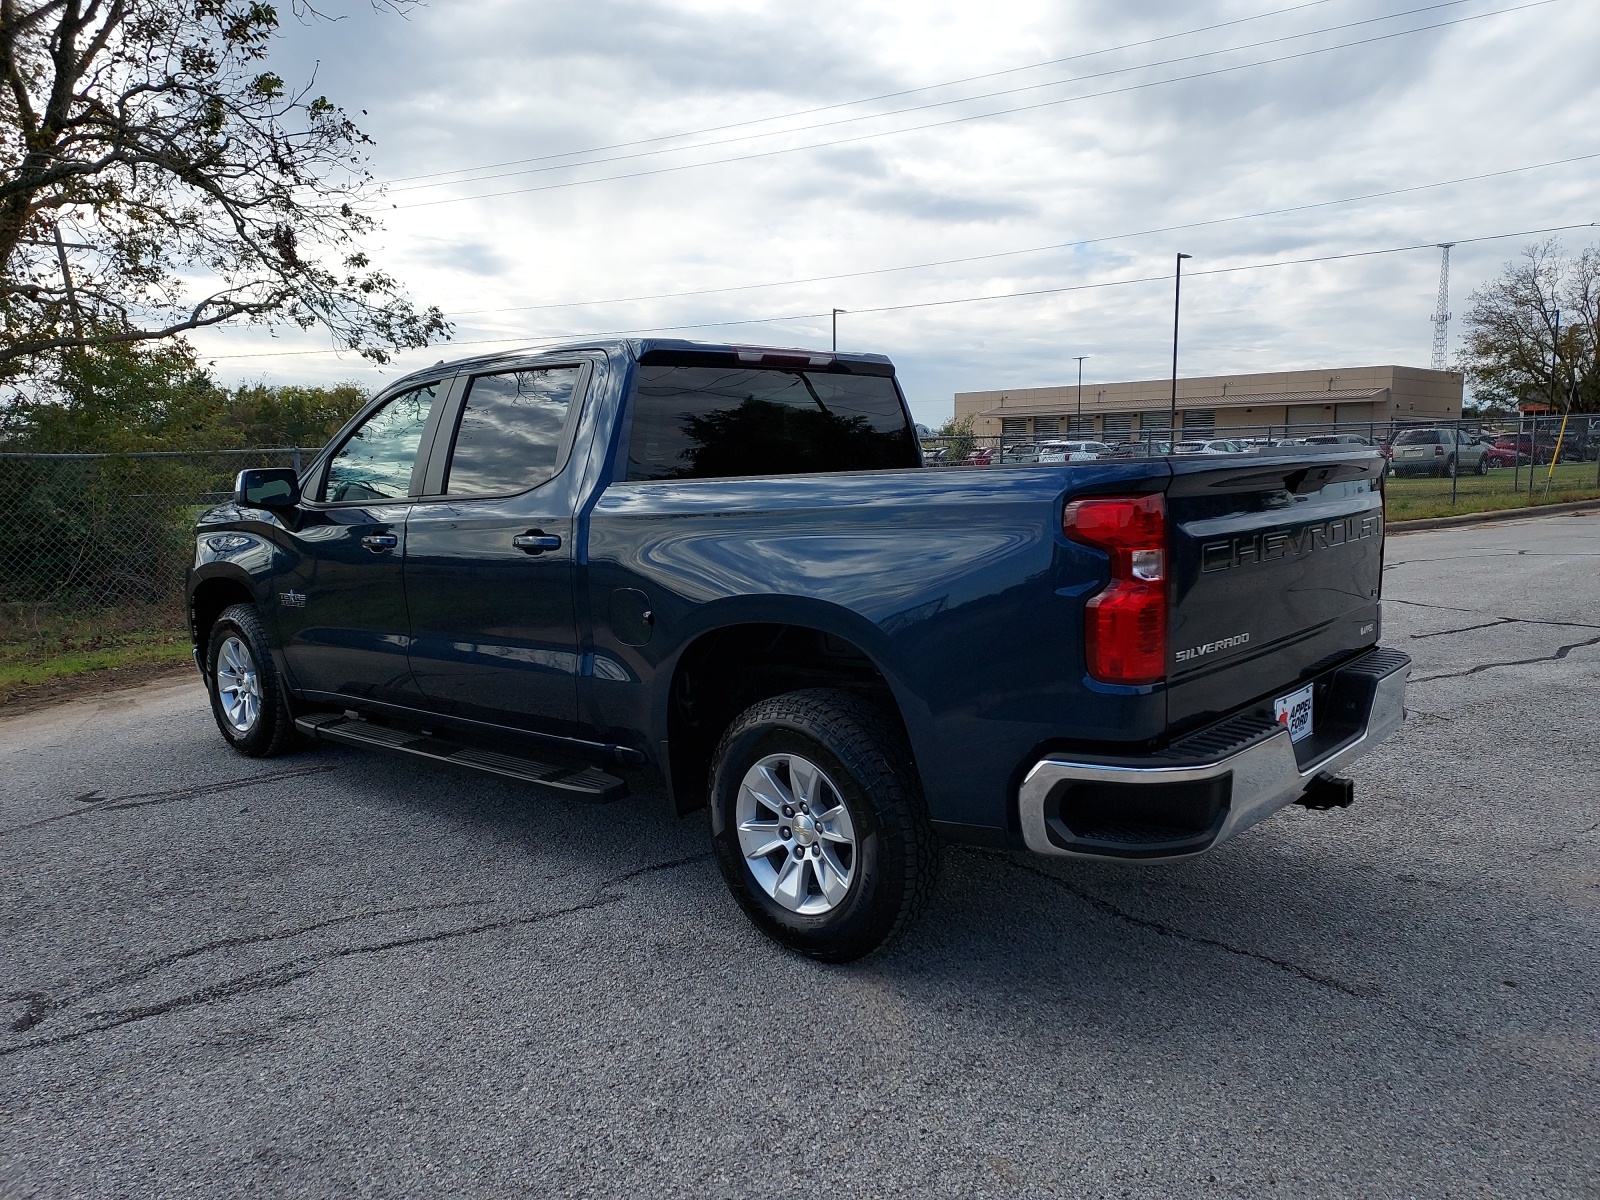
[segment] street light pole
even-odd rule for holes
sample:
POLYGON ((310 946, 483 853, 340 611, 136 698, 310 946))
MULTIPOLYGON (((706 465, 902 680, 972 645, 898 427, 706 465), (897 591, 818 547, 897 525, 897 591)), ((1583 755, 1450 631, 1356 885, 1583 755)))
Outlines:
POLYGON ((1171 393, 1169 413, 1169 443, 1176 440, 1177 419, 1176 412, 1179 314, 1181 291, 1181 263, 1192 256, 1181 252, 1176 255, 1174 306, 1174 326, 1172 360, 1171 393))
POLYGON ((848 311, 840 308, 832 308, 832 350, 837 353, 837 316, 848 311))
POLYGON ((1082 363, 1088 356, 1075 356, 1078 364, 1077 413, 1075 427, 1073 431, 1074 436, 1082 437, 1082 380, 1083 372, 1082 363))

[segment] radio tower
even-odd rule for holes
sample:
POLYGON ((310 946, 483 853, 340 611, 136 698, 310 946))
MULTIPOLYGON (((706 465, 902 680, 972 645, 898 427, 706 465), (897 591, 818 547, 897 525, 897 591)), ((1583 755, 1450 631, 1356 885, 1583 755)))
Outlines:
POLYGON ((1451 315, 1448 309, 1449 260, 1450 250, 1454 243, 1440 243, 1439 247, 1442 253, 1441 268, 1436 311, 1431 320, 1434 325, 1431 368, 1441 371, 1446 369, 1448 352, 1448 327, 1451 315))

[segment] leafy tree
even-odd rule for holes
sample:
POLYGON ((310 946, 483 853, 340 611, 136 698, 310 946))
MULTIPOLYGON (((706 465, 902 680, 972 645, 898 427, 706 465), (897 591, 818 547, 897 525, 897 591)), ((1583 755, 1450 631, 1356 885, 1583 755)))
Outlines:
POLYGON ((358 383, 343 383, 330 388, 298 385, 271 386, 260 384, 243 386, 231 392, 214 424, 218 444, 240 447, 312 447, 321 446, 372 397, 370 391, 358 383))
MULTIPOLYGON (((398 348, 419 347, 448 332, 438 308, 417 309, 355 243, 375 226, 366 208, 373 192, 363 150, 369 141, 341 109, 308 86, 290 86, 264 61, 280 20, 274 7, 259 0, 0 0, 0 322, 0 372, 16 377, 53 352, 167 339, 186 331, 238 320, 326 327, 337 344, 381 363, 398 348)), ((304 0, 292 0, 297 17, 320 19, 304 0)), ((373 0, 400 9, 412 0, 373 0)))
POLYGON ((1550 403, 1577 411, 1600 412, 1600 247, 1588 247, 1575 256, 1565 255, 1558 242, 1551 240, 1527 247, 1520 259, 1506 264, 1501 274, 1473 293, 1466 316, 1461 365, 1480 405, 1502 410, 1514 409, 1520 403, 1550 403))
POLYGON ((59 374, 50 381, 44 398, 19 396, 0 410, 0 443, 5 449, 41 452, 109 452, 222 449, 321 445, 371 396, 365 388, 353 382, 332 387, 246 385, 229 392, 200 367, 191 348, 182 338, 158 343, 120 343, 67 355, 59 374))
POLYGON ((958 461, 964 459, 972 450, 974 443, 975 418, 970 414, 960 418, 953 416, 945 421, 936 432, 937 444, 946 450, 945 458, 949 461, 958 461))

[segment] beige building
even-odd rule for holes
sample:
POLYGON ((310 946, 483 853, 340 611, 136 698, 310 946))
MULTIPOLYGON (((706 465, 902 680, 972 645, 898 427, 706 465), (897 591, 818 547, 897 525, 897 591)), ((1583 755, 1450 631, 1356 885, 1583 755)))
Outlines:
MULTIPOLYGON (((1244 429, 1307 432, 1340 426, 1355 431, 1398 423, 1460 419, 1464 382, 1461 373, 1398 366, 1352 368, 1260 373, 1178 379, 1177 400, 1179 428, 1187 436, 1228 436, 1228 431, 1244 429)), ((955 417, 973 416, 975 434, 1014 440, 1076 435, 1114 441, 1168 428, 1171 379, 1082 385, 1080 421, 1077 384, 955 394, 955 417)))

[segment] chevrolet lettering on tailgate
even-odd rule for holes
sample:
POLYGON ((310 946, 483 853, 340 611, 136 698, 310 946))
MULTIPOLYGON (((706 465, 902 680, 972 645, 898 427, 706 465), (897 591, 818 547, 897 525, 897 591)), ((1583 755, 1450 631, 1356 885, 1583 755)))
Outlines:
POLYGON ((1292 558, 1379 536, 1382 532, 1382 515, 1374 512, 1344 519, 1311 524, 1294 531, 1280 531, 1208 542, 1201 547, 1202 571, 1207 573, 1292 558))

